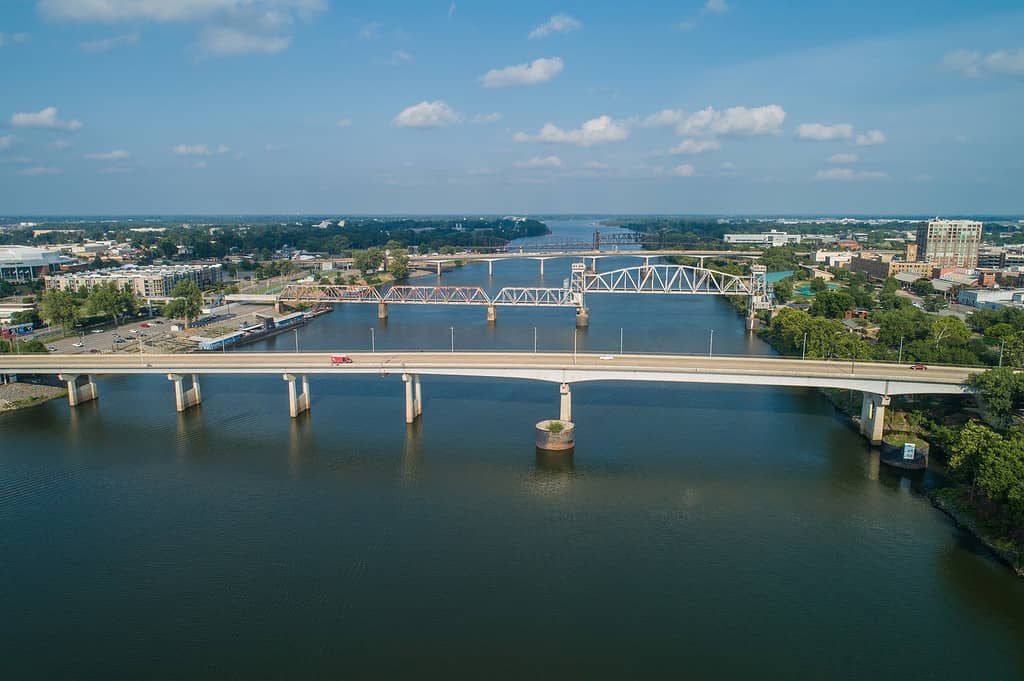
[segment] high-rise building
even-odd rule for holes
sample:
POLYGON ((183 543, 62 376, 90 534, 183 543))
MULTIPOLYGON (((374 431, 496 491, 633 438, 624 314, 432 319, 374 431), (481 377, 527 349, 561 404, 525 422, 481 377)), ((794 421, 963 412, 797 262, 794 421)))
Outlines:
POLYGON ((917 259, 938 266, 947 266, 974 269, 977 265, 982 233, 982 223, 978 221, 934 219, 920 225, 917 232, 916 242, 918 250, 917 259))

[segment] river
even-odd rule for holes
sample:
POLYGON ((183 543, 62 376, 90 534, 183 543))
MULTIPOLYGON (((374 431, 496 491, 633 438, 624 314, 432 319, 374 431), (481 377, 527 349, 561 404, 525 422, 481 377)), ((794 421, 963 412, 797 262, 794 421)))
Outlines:
MULTIPOLYGON (((293 422, 287 417, 286 384, 278 377, 204 377, 202 407, 178 416, 169 382, 157 377, 104 377, 99 400, 72 410, 61 400, 0 417, 0 679, 274 679, 415 676, 422 678, 862 678, 1007 679, 1024 677, 1024 583, 962 533, 921 494, 928 475, 893 472, 816 391, 734 386, 586 383, 572 389, 578 445, 572 458, 539 457, 533 448, 533 423, 558 414, 558 387, 547 383, 425 377, 423 421, 407 429, 403 421, 403 386, 397 377, 312 377, 312 413, 293 422)), ((374 305, 348 305, 299 330, 245 350, 367 350, 373 327, 377 349, 449 349, 453 331, 456 349, 532 349, 535 327, 540 350, 571 348, 573 310, 499 310, 497 324, 488 326, 483 308, 392 306, 390 321, 378 322, 374 305)), ((591 296, 591 327, 578 336, 580 350, 617 352, 621 336, 626 351, 706 352, 714 329, 714 353, 771 353, 724 301, 713 297, 591 296)), ((560 286, 570 260, 548 260, 540 281, 537 261, 496 262, 491 282, 484 262, 444 274, 445 284, 560 286)), ((590 222, 554 221, 555 235, 590 238, 590 222)), ((637 263, 620 257, 601 260, 600 269, 637 263)))

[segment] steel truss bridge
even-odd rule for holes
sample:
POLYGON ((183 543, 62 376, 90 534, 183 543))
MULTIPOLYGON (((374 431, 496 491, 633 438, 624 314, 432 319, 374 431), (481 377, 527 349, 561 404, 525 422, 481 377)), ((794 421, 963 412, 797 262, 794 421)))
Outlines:
MULTIPOLYGON (((392 286, 383 290, 372 286, 299 284, 286 285, 274 298, 275 305, 287 304, 378 303, 382 318, 390 304, 432 304, 486 306, 491 320, 496 306, 573 307, 577 309, 577 321, 586 324, 586 295, 606 293, 695 295, 739 295, 748 297, 748 319, 752 319, 756 310, 772 308, 771 292, 766 283, 766 267, 753 264, 750 275, 742 276, 690 265, 648 264, 603 272, 588 271, 584 263, 573 263, 568 287, 556 288, 530 287, 504 287, 492 296, 480 286, 392 286)), ((234 295, 229 299, 246 300, 245 295, 234 295)))

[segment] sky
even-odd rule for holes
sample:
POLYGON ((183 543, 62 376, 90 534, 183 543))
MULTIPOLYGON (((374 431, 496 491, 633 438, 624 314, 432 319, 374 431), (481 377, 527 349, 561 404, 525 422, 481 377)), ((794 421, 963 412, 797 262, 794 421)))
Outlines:
POLYGON ((703 0, 668 2, 541 2, 274 0, 4 0, 0 5, 0 214, 513 213, 1015 215, 1024 211, 1024 9, 1019 2, 988 0, 814 0, 703 0))

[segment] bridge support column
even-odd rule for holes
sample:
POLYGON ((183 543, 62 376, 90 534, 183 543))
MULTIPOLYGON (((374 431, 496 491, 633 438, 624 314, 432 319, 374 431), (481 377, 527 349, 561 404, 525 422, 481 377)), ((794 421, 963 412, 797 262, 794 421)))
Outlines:
POLYGON ((383 320, 388 319, 389 311, 388 304, 381 301, 378 305, 378 319, 383 320))
POLYGON ((596 274, 597 272, 596 264, 598 259, 597 257, 591 257, 591 265, 588 269, 588 273, 592 274, 596 274))
POLYGON ((86 375, 84 384, 78 380, 82 377, 77 374, 58 374, 59 379, 66 382, 67 388, 69 406, 74 407, 86 402, 96 399, 98 395, 93 375, 86 375))
POLYGON ((405 384, 405 420, 407 424, 412 424, 422 413, 422 394, 419 375, 402 374, 402 379, 405 384))
POLYGON ((191 377, 192 387, 186 390, 183 385, 184 378, 182 375, 169 373, 166 378, 174 384, 175 402, 177 412, 183 412, 191 407, 199 405, 202 401, 199 381, 197 375, 193 374, 191 377))
POLYGON ((576 328, 587 328, 589 325, 589 311, 587 307, 581 306, 576 309, 575 324, 576 328))
POLYGON ((542 257, 542 259, 539 259, 540 264, 539 273, 541 278, 545 277, 544 276, 544 265, 545 261, 542 257))
POLYGON ((566 383, 561 383, 560 388, 560 411, 559 420, 564 421, 572 421, 571 394, 570 384, 566 383))
POLYGON ((293 418, 304 412, 309 411, 310 407, 310 398, 308 380, 306 375, 301 375, 301 393, 297 391, 296 382, 299 377, 293 374, 285 373, 282 377, 288 384, 289 414, 293 418))
POLYGON ((493 260, 488 260, 488 273, 489 277, 493 277, 493 260))
POLYGON ((886 407, 890 404, 891 400, 889 396, 870 393, 864 393, 863 397, 860 428, 860 432, 873 444, 880 444, 884 435, 884 420, 886 407))
POLYGON ((496 307, 493 305, 487 305, 487 322, 496 322, 496 307))

